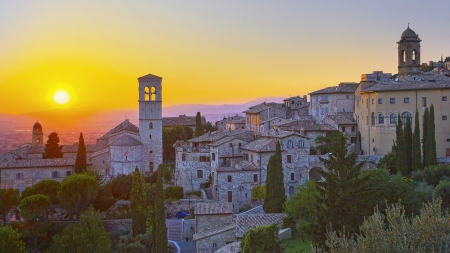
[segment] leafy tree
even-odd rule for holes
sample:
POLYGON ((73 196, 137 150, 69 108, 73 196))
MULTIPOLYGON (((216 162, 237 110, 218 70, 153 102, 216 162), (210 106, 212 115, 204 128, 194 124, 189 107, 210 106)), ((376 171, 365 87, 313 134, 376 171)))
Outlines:
POLYGON ((151 250, 153 246, 151 229, 147 229, 145 234, 140 234, 135 237, 133 237, 132 233, 118 237, 120 238, 118 243, 116 247, 121 253, 149 253, 153 252, 151 250))
POLYGON ((62 158, 63 156, 62 150, 62 146, 59 145, 59 141, 60 141, 57 133, 56 132, 52 132, 48 137, 47 143, 45 145, 43 156, 44 159, 51 158, 62 158))
POLYGON ((276 224, 266 225, 256 227, 245 232, 241 243, 241 247, 242 253, 279 253, 284 252, 280 245, 278 241, 278 228, 276 224))
POLYGON ((105 178, 103 174, 98 170, 92 169, 92 167, 87 167, 86 171, 83 172, 83 174, 94 177, 99 184, 100 185, 101 185, 105 182, 105 178))
POLYGON ((441 180, 434 190, 435 196, 441 198, 442 200, 442 207, 447 210, 449 207, 450 209, 450 180, 446 179, 447 180, 441 180))
POLYGON ((6 226, 7 222, 14 215, 13 208, 14 208, 19 204, 20 200, 20 193, 18 189, 14 189, 10 188, 4 189, 0 188, 0 220, 3 221, 3 225, 6 226))
POLYGON ((52 204, 59 204, 59 201, 57 197, 58 188, 59 189, 61 184, 58 181, 54 180, 42 180, 35 184, 31 187, 27 187, 22 193, 22 199, 32 195, 41 194, 48 196, 50 199, 52 204))
POLYGON ((395 155, 391 152, 390 152, 382 157, 377 165, 377 168, 384 169, 388 171, 392 174, 396 174, 397 173, 396 166, 396 159, 395 155))
POLYGON ((416 108, 415 117, 414 130, 412 138, 412 151, 411 149, 412 162, 411 166, 412 170, 413 171, 422 169, 421 152, 420 139, 420 134, 419 115, 418 111, 416 108))
POLYGON ((184 195, 183 191, 183 187, 177 186, 170 186, 165 189, 164 190, 164 194, 166 199, 182 199, 184 195))
POLYGON ((422 130, 423 128, 422 139, 422 144, 423 162, 423 167, 426 167, 427 165, 427 160, 428 144, 428 140, 429 132, 428 134, 429 120, 429 110, 426 106, 423 117, 423 121, 422 126, 423 124, 422 130))
POLYGON ((395 149, 396 165, 397 172, 399 172, 404 176, 408 175, 407 159, 406 146, 405 136, 403 132, 402 120, 401 119, 400 114, 398 114, 398 118, 396 126, 396 145, 395 149))
POLYGON ((426 167, 423 171, 423 176, 426 182, 434 187, 438 185, 441 180, 445 180, 449 179, 450 181, 450 165, 444 164, 437 164, 439 165, 430 166, 426 167))
POLYGON ((284 207, 284 211, 294 218, 297 222, 297 229, 302 233, 312 234, 312 231, 316 223, 317 209, 317 204, 319 196, 319 193, 317 189, 316 182, 313 180, 309 180, 304 184, 299 187, 295 195, 290 198, 285 202, 284 207))
POLYGON ((91 207, 80 216, 80 221, 76 223, 68 225, 62 232, 53 237, 54 242, 47 252, 51 253, 64 252, 72 253, 85 252, 111 252, 111 241, 109 237, 109 233, 107 233, 100 218, 100 214, 91 207))
POLYGON ((159 176, 155 188, 155 196, 154 213, 153 240, 153 252, 158 253, 169 253, 168 248, 167 229, 165 220, 166 214, 164 202, 164 196, 163 185, 161 176, 159 176))
POLYGON ((204 132, 213 132, 218 130, 218 126, 216 125, 213 126, 211 122, 207 121, 209 122, 205 122, 203 125, 204 132))
POLYGON ((61 207, 71 214, 78 216, 83 212, 89 207, 97 197, 99 189, 99 185, 97 181, 94 177, 83 174, 74 174, 74 175, 64 178, 61 184, 60 190, 58 192, 58 198, 60 201, 61 207))
POLYGON ((445 62, 450 62, 450 56, 447 56, 444 61, 445 62))
POLYGON ((127 175, 123 174, 120 174, 107 183, 108 186, 109 184, 114 198, 119 199, 129 200, 130 198, 130 194, 132 186, 132 176, 131 174, 127 175))
POLYGON ((25 249, 25 245, 21 238, 21 234, 19 233, 10 226, 2 226, 4 227, 0 227, 0 252, 7 253, 24 253, 28 252, 25 249))
POLYGON ((139 170, 136 166, 134 174, 133 172, 131 195, 131 204, 132 220, 132 224, 133 236, 137 236, 139 234, 144 234, 146 230, 147 212, 148 214, 146 202, 147 200, 146 192, 145 188, 146 188, 144 179, 142 175, 139 170))
POLYGON ((79 141, 77 153, 75 164, 75 173, 81 173, 85 172, 87 167, 86 158, 86 149, 84 141, 83 134, 81 133, 80 132, 79 141))
POLYGON ((359 224, 363 221, 364 216, 372 212, 373 204, 371 201, 374 193, 368 186, 368 174, 361 174, 361 169, 365 162, 356 165, 357 154, 353 153, 347 154, 346 143, 346 138, 342 133, 338 133, 332 136, 330 151, 332 153, 328 155, 328 159, 319 158, 329 172, 319 171, 319 172, 325 180, 317 183, 319 194, 317 210, 317 227, 314 229, 313 242, 324 244, 326 231, 330 229, 330 225, 334 229, 342 229, 343 227, 350 232, 356 232, 359 224))
POLYGON ((320 153, 318 154, 325 154, 330 152, 330 146, 331 136, 317 136, 315 140, 316 145, 316 151, 317 149, 320 153))
POLYGON ((111 190, 111 186, 110 184, 107 184, 100 186, 98 194, 94 202, 93 203, 94 208, 97 210, 104 211, 108 210, 111 206, 115 204, 117 200, 113 197, 111 190))
POLYGON ((421 71, 426 72, 428 72, 432 70, 433 68, 434 67, 430 66, 426 63, 422 63, 421 67, 421 71))
POLYGON ((407 175, 411 175, 410 174, 412 170, 412 135, 411 120, 409 116, 407 116, 406 121, 406 123, 404 129, 404 136, 406 159, 407 175))
POLYGON ((252 199, 259 201, 261 201, 263 200, 265 196, 265 192, 266 190, 265 185, 258 185, 254 187, 253 186, 251 193, 252 199))
POLYGON ((195 136, 196 137, 203 135, 204 133, 202 118, 200 112, 197 112, 196 119, 195 136))
POLYGON ((435 121, 434 108, 433 104, 431 104, 429 113, 428 124, 427 131, 428 129, 427 138, 427 144, 426 142, 427 148, 427 156, 425 157, 426 161, 426 166, 431 165, 435 165, 437 164, 436 155, 436 149, 435 128, 435 121))
POLYGON ((163 158, 165 162, 174 161, 175 159, 175 153, 174 144, 175 144, 177 140, 181 140, 185 141, 192 138, 194 133, 191 127, 178 125, 176 126, 163 128, 163 158))
POLYGON ((266 188, 265 195, 263 207, 265 213, 281 213, 283 209, 283 204, 285 201, 285 196, 284 179, 282 163, 281 147, 278 141, 276 145, 276 150, 274 155, 270 157, 268 164, 267 171, 266 188))

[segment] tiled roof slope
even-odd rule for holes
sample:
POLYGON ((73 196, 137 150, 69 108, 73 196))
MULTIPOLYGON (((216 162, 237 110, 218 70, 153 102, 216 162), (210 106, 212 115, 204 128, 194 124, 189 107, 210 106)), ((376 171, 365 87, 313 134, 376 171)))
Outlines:
POLYGON ((215 202, 213 203, 200 203, 196 205, 195 210, 195 215, 205 215, 224 214, 232 214, 233 212, 233 204, 230 202, 218 203, 220 202, 215 202))
POLYGON ((128 120, 125 120, 117 126, 101 137, 98 139, 104 139, 110 137, 110 136, 123 131, 128 131, 133 132, 139 134, 139 128, 133 124, 128 120))
POLYGON ((190 139, 189 142, 214 142, 227 136, 239 136, 245 134, 247 134, 254 131, 243 129, 235 129, 237 130, 227 131, 217 131, 209 133, 207 133, 201 136, 194 138, 190 139))
POLYGON ((123 135, 115 140, 109 145, 112 146, 120 146, 118 147, 125 146, 137 146, 142 145, 144 144, 140 141, 134 138, 129 135, 123 135))
POLYGON ((339 125, 356 125, 356 122, 353 117, 353 113, 349 112, 345 112, 347 113, 339 113, 336 115, 328 115, 327 117, 331 119, 339 125))
POLYGON ((317 124, 314 120, 310 119, 312 120, 299 120, 296 122, 291 123, 280 126, 281 131, 282 130, 289 131, 317 131, 330 131, 337 130, 332 127, 332 126, 325 124, 317 124))
POLYGON ((236 216, 236 237, 238 238, 242 238, 245 232, 248 230, 258 226, 265 225, 269 225, 275 223, 280 227, 281 227, 284 218, 288 216, 287 214, 279 213, 274 213, 270 214, 241 214, 236 216))
MULTIPOLYGON (((62 149, 62 152, 65 153, 77 153, 78 149, 78 144, 73 144, 75 145, 64 145, 62 149)), ((96 144, 86 144, 85 146, 88 153, 92 152, 96 152, 99 148, 96 144)), ((43 153, 43 150, 42 151, 43 153)))
POLYGON ((138 80, 145 79, 162 79, 161 77, 151 74, 147 74, 147 75, 139 77, 138 80))
POLYGON ((11 161, 4 166, 4 168, 25 168, 44 167, 48 167, 69 166, 74 166, 75 162, 75 158, 54 158, 52 159, 20 159, 12 161, 11 161))
POLYGON ((317 94, 321 94, 340 93, 352 93, 357 89, 358 85, 358 83, 340 83, 339 86, 333 86, 329 87, 319 90, 310 93, 308 93, 313 95, 317 94))
POLYGON ((241 149, 246 150, 257 152, 275 152, 277 140, 273 138, 259 138, 254 141, 247 144, 241 147, 241 149))
POLYGON ((393 91, 416 90, 442 89, 450 89, 450 77, 449 80, 435 80, 435 82, 431 82, 427 80, 421 81, 399 81, 397 82, 393 81, 383 82, 379 82, 367 88, 361 89, 361 92, 367 92, 371 91, 374 92, 393 91))
MULTIPOLYGON (((181 115, 178 117, 166 117, 162 118, 162 126, 165 127, 169 127, 178 125, 185 126, 196 126, 196 116, 189 116, 181 115)), ((206 123, 206 120, 204 116, 201 117, 202 123, 206 123)))
POLYGON ((281 110, 283 104, 273 103, 273 102, 271 103, 264 103, 253 106, 248 109, 249 110, 244 111, 244 113, 258 113, 268 109, 274 107, 281 110))

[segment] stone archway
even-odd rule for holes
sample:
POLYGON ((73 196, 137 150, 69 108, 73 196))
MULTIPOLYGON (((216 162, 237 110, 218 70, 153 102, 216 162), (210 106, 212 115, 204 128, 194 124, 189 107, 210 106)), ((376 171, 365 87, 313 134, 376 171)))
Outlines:
POLYGON ((319 167, 314 167, 310 169, 309 174, 309 179, 312 180, 318 181, 322 181, 323 178, 322 177, 319 172, 319 171, 323 171, 323 169, 319 167))

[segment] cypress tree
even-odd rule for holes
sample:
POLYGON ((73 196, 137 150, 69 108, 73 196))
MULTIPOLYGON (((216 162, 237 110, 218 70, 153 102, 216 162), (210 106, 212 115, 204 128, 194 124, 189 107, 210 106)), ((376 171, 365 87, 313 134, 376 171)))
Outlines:
POLYGON ((155 191, 155 197, 154 215, 153 238, 153 252, 158 253, 169 253, 168 248, 167 229, 165 219, 164 191, 163 188, 162 177, 159 173, 156 184, 155 191))
POLYGON ((412 135, 411 120, 409 116, 407 116, 406 123, 404 129, 404 135, 405 147, 406 159, 407 175, 410 175, 412 170, 412 135))
POLYGON ((59 141, 60 141, 57 133, 56 132, 52 132, 48 137, 47 143, 45 145, 45 149, 43 154, 43 158, 45 159, 50 158, 62 158, 63 156, 62 150, 62 146, 59 145, 59 141))
POLYGON ((79 141, 77 153, 75 164, 75 173, 82 173, 86 171, 87 164, 86 163, 86 149, 84 141, 83 134, 81 133, 80 132, 79 141))
POLYGON ((427 160, 426 164, 429 165, 436 165, 437 163, 436 157, 437 157, 436 153, 436 149, 435 128, 435 124, 434 105, 432 104, 431 103, 430 108, 428 121, 428 125, 427 146, 427 160))
POLYGON ((285 201, 285 196, 284 179, 282 163, 281 146, 279 141, 276 145, 276 150, 274 155, 270 157, 268 164, 267 170, 266 189, 264 203, 263 208, 265 213, 281 213, 283 210, 283 204, 285 201))
POLYGON ((196 137, 203 135, 204 133, 202 120, 200 112, 197 112, 196 119, 195 138, 196 137))
POLYGON ((130 195, 131 199, 131 205, 132 225, 133 235, 134 237, 139 234, 145 234, 146 230, 147 212, 147 203, 146 188, 144 179, 137 166, 136 165, 135 171, 132 178, 132 186, 130 195))
POLYGON ((414 130, 412 138, 412 170, 418 170, 422 169, 421 152, 420 139, 420 135, 419 114, 417 108, 416 110, 415 117, 414 130))
POLYGON ((428 132, 429 116, 429 112, 428 107, 426 107, 424 112, 422 126, 423 124, 422 143, 423 162, 423 167, 426 167, 427 163, 428 136, 428 132))
POLYGON ((407 164, 405 139, 404 138, 402 122, 400 115, 401 114, 398 114, 398 118, 396 126, 396 146, 395 150, 396 162, 397 172, 399 172, 403 175, 406 176, 408 173, 407 164))

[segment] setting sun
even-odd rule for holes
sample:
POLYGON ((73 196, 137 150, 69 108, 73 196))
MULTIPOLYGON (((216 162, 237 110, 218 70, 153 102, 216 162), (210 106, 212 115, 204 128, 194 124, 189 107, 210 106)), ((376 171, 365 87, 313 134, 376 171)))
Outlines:
POLYGON ((68 96, 67 92, 63 91, 58 91, 60 92, 55 93, 54 97, 53 97, 55 102, 59 104, 66 104, 69 100, 69 94, 68 96))

